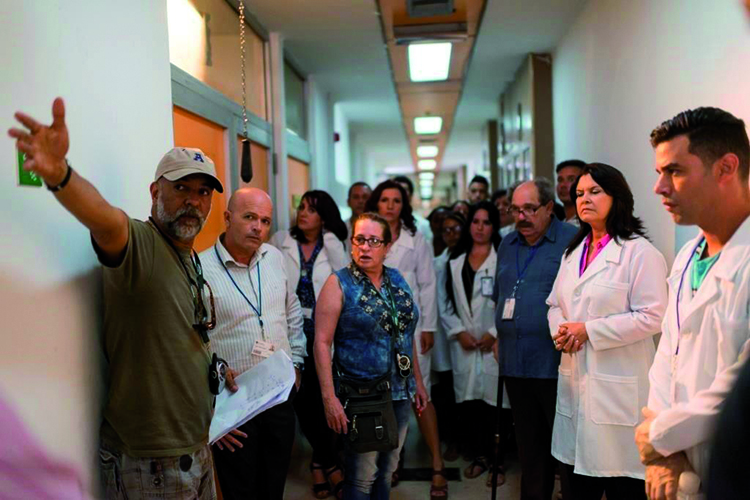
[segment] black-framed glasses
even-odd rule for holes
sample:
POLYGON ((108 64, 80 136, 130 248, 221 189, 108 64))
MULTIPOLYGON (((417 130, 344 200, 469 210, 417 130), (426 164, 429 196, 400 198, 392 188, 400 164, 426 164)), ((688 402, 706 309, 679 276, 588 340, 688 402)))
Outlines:
POLYGON ((360 247, 367 243, 370 248, 378 248, 385 244, 385 240, 375 237, 366 238, 362 236, 355 236, 350 239, 355 246, 360 247))
POLYGON ((512 206, 508 208, 507 213, 515 217, 519 215, 519 214, 523 214, 525 217, 529 217, 537 212, 543 205, 539 204, 540 205, 534 206, 527 205, 522 207, 512 206))

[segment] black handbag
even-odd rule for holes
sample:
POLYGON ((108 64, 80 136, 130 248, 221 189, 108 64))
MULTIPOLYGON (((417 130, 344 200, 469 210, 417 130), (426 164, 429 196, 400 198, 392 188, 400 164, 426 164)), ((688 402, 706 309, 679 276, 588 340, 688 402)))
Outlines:
POLYGON ((344 440, 348 450, 356 453, 379 452, 386 452, 398 448, 398 427, 392 402, 391 383, 391 371, 384 376, 371 381, 360 381, 339 375, 337 395, 343 406, 349 422, 349 428, 344 440))

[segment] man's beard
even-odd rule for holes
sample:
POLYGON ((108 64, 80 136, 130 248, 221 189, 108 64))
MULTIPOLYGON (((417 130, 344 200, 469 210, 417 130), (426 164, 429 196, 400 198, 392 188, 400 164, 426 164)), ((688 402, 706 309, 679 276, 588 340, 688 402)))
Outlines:
POLYGON ((193 240, 202 229, 205 224, 206 217, 202 215, 198 209, 193 207, 182 207, 173 214, 168 214, 165 208, 161 195, 158 195, 156 202, 156 217, 168 235, 176 240, 186 242, 193 240), (187 222, 181 219, 182 216, 194 217, 193 221, 187 222))

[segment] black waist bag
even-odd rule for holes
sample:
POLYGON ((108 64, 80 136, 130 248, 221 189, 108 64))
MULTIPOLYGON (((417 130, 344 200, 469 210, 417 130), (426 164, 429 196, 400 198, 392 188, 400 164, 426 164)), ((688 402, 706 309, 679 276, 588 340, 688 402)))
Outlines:
POLYGON ((344 407, 346 415, 349 420, 347 433, 344 439, 348 450, 357 453, 376 452, 384 452, 393 450, 398 447, 398 429, 395 414, 393 407, 389 373, 384 377, 371 381, 358 381, 343 376, 339 378, 339 384, 337 395, 344 407))

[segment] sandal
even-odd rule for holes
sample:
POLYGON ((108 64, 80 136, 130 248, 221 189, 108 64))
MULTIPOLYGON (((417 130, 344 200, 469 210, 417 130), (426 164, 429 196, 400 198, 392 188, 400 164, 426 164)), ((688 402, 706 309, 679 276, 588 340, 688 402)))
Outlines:
POLYGON ((445 469, 440 470, 433 470, 432 472, 433 480, 435 476, 439 476, 446 480, 446 484, 439 486, 431 483, 430 490, 430 500, 448 500, 448 480, 445 474, 445 469))
POLYGON ((330 494, 335 498, 340 500, 343 498, 344 474, 342 468, 337 465, 325 471, 325 474, 328 482, 331 487, 330 494), (334 484, 332 481, 331 476, 337 472, 341 472, 341 479, 334 484))
MULTIPOLYGON (((499 466, 496 468, 497 476, 497 487, 502 486, 506 482, 505 471, 504 467, 499 466)), ((487 479, 486 485, 488 488, 492 488, 493 478, 493 473, 491 469, 487 479)))
MULTIPOLYGON (((329 482, 326 478, 325 482, 315 483, 312 485, 312 489, 314 496, 318 499, 323 499, 328 498, 331 494, 331 487, 329 482)), ((321 471, 325 477, 325 472, 321 464, 315 464, 311 462, 309 468, 311 473, 317 470, 321 471)))
POLYGON ((476 457, 472 462, 464 471, 464 476, 469 479, 475 478, 479 476, 489 469, 488 463, 484 457, 476 457))
POLYGON ((399 470, 397 470, 393 472, 391 480, 391 488, 395 488, 399 483, 400 481, 399 474, 399 470))

